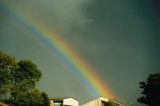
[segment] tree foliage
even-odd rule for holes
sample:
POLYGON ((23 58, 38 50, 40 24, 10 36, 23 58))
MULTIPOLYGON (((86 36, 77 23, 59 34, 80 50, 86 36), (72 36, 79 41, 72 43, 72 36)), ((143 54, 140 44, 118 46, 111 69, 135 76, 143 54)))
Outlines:
POLYGON ((37 69, 37 67, 32 61, 28 60, 21 60, 17 63, 18 65, 18 67, 12 74, 14 78, 14 82, 13 82, 16 86, 16 84, 21 85, 22 83, 24 87, 25 85, 26 90, 29 89, 28 87, 33 88, 35 88, 36 83, 39 81, 42 75, 40 70, 37 69), (26 83, 23 83, 24 82, 26 83))
POLYGON ((143 89, 142 93, 141 93, 143 96, 137 99, 138 102, 149 105, 150 106, 160 106, 160 73, 156 73, 158 74, 154 74, 150 75, 147 79, 147 82, 140 82, 139 85, 140 83, 140 88, 143 89))
POLYGON ((45 92, 42 92, 43 99, 44 103, 43 101, 43 106, 50 106, 50 100, 48 96, 45 92))
POLYGON ((42 93, 40 92, 36 89, 31 89, 33 90, 28 90, 24 92, 23 91, 15 92, 14 93, 15 97, 11 96, 13 97, 11 100, 11 101, 10 105, 13 106, 41 106, 43 104, 43 100, 42 93))
POLYGON ((21 60, 18 62, 15 61, 17 60, 13 57, 5 53, 0 51, 0 101, 6 101, 12 106, 50 106, 48 105, 43 105, 49 103, 47 94, 39 91, 39 90, 35 88, 42 75, 42 73, 41 72, 33 62, 29 60, 21 60))
POLYGON ((16 66, 16 62, 14 57, 10 56, 7 54, 3 52, 0 52, 0 92, 1 96, 0 94, 0 99, 5 99, 6 97, 7 92, 8 92, 10 87, 12 83, 13 77, 11 74, 13 68, 14 69, 16 66))

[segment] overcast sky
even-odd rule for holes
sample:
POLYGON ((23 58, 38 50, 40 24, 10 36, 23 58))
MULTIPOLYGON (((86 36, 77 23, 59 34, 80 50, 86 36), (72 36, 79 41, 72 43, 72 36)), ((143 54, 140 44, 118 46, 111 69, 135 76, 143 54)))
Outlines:
MULTIPOLYGON (((158 0, 13 0, 15 1, 5 0, 0 1, 5 1, 4 4, 10 7, 13 7, 27 14, 38 20, 57 32, 81 57, 85 59, 87 64, 91 66, 98 73, 117 96, 116 99, 128 103, 133 103, 137 106, 136 100, 140 95, 141 90, 139 88, 138 82, 145 80, 149 74, 159 72, 160 70, 160 29, 160 4, 158 0)), ((4 51, 14 56, 18 59, 30 59, 37 64, 38 67, 42 70, 43 76, 38 86, 39 89, 47 92, 52 97, 58 97, 62 96, 67 97, 73 97, 83 103, 92 99, 95 97, 83 87, 83 83, 79 83, 79 81, 63 64, 51 51, 35 39, 33 34, 23 28, 23 26, 10 17, 6 17, 4 10, 0 7, 0 50, 4 51)))

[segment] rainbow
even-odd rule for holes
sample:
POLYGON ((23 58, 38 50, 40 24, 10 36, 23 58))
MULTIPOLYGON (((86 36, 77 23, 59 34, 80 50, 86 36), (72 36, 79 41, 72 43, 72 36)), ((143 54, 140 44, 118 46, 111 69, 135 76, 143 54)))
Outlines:
POLYGON ((113 98, 113 94, 109 88, 109 87, 106 86, 106 84, 90 66, 85 63, 84 59, 81 58, 65 41, 57 34, 51 29, 45 26, 44 28, 43 23, 39 22, 36 20, 31 19, 29 15, 23 12, 23 13, 18 9, 15 7, 9 6, 5 3, 4 3, 0 5, 0 15, 4 15, 12 19, 22 26, 28 31, 34 34, 39 40, 41 42, 50 49, 53 53, 57 55, 60 60, 68 67, 70 71, 76 75, 82 82, 89 91, 93 96, 102 96, 106 97, 113 98))

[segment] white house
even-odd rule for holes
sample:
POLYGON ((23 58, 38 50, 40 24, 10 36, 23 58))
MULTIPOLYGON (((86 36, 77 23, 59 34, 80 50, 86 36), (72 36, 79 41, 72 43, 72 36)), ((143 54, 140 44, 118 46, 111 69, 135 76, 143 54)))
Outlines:
POLYGON ((79 102, 76 100, 72 98, 58 98, 54 99, 50 99, 50 105, 53 106, 79 106, 79 102))
POLYGON ((101 97, 97 98, 86 103, 80 106, 124 106, 126 106, 114 100, 108 99, 109 98, 107 98, 101 97), (111 104, 112 104, 113 105, 111 105, 111 104))

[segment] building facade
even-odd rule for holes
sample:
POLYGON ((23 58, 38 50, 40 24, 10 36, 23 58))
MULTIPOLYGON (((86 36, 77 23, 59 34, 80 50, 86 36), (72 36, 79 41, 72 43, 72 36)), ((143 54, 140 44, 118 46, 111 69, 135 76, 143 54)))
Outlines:
POLYGON ((57 98, 55 99, 50 99, 50 106, 79 106, 79 102, 76 100, 72 98, 57 98))
POLYGON ((107 98, 101 97, 97 98, 86 103, 80 106, 126 106, 114 100, 108 99, 109 98, 107 98))
MULTIPOLYGON (((85 103, 82 105, 80 106, 125 106, 125 105, 117 101, 110 99, 102 97, 100 97, 95 99, 94 99, 86 103, 85 103)), ((55 99, 50 99, 50 106, 79 106, 79 102, 76 100, 72 98, 57 98, 55 99)))

